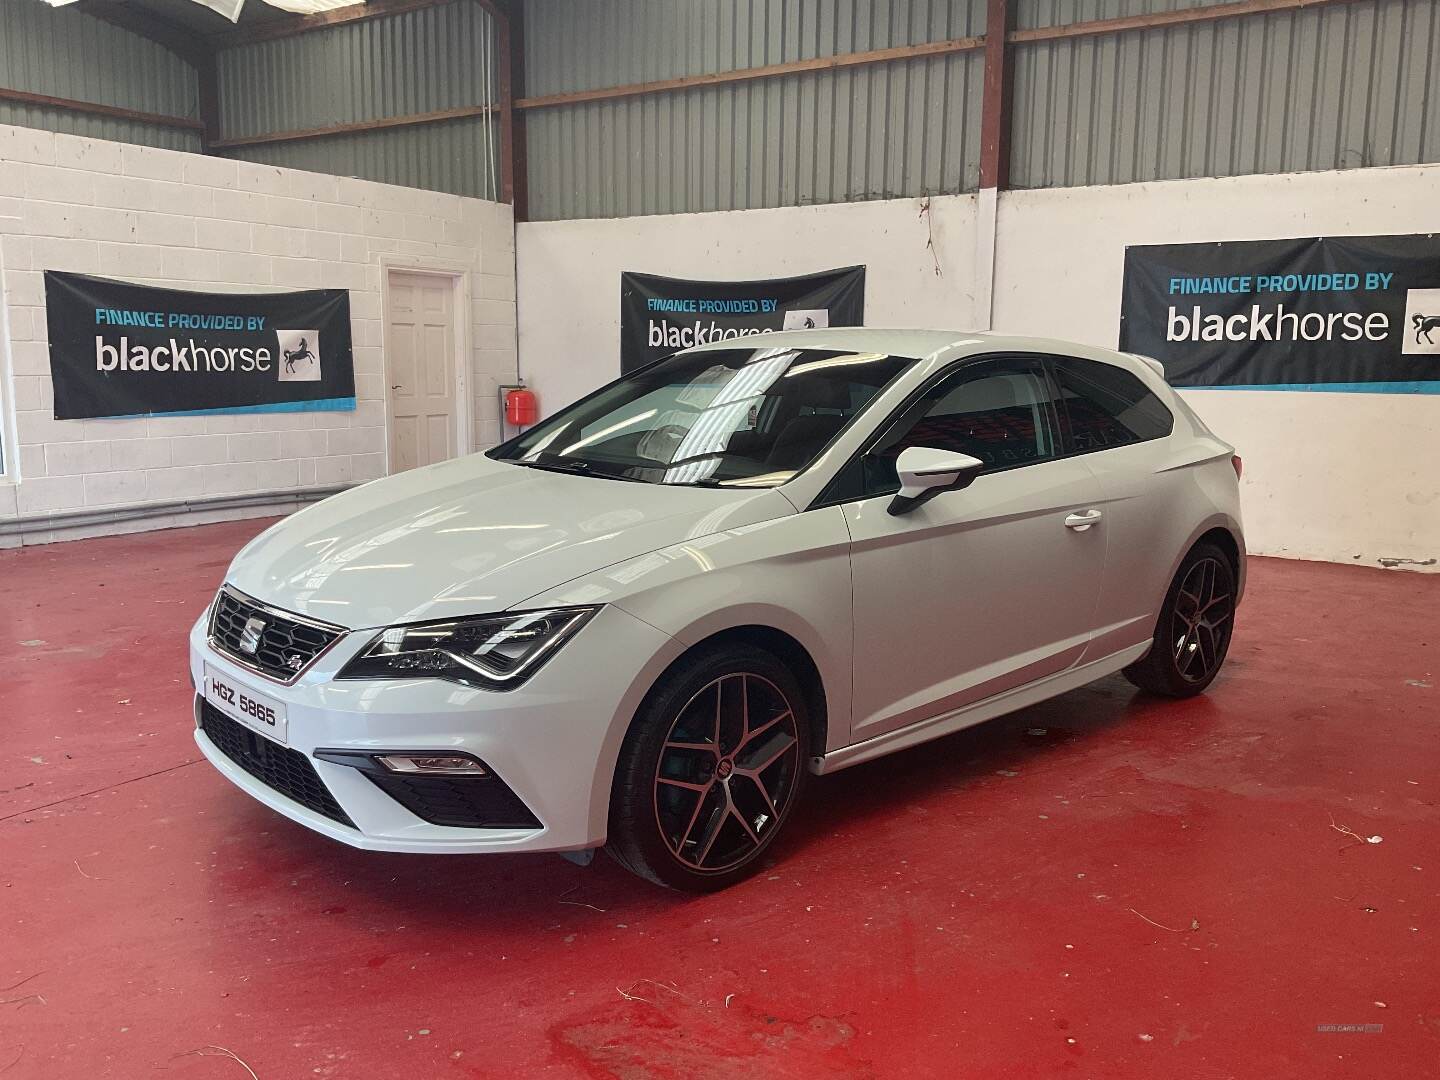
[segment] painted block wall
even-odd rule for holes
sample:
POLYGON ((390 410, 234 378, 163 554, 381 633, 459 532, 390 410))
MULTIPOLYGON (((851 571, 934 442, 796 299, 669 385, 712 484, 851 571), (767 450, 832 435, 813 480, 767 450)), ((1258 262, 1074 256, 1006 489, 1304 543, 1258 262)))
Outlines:
MULTIPOLYGON (((860 262, 868 264, 867 325, 966 328, 985 324, 976 304, 977 201, 972 195, 924 199, 783 209, 520 224, 517 231, 520 367, 547 414, 618 374, 619 272, 635 270, 701 278, 762 278, 860 262), (557 316, 552 302, 563 296, 570 318, 557 316)), ((998 200, 993 328, 1116 346, 1124 247, 1129 244, 1440 231, 1440 167, 1418 166, 1003 193, 998 200)), ((1440 396, 1190 390, 1184 396, 1218 434, 1236 445, 1247 463, 1242 489, 1249 548, 1254 553, 1373 565, 1392 560, 1434 571, 1440 554, 1440 396)))
MULTIPOLYGON (((1440 166, 1421 166, 1021 192, 1002 197, 998 213, 995 327, 1111 345, 1117 342, 1124 245, 1336 235, 1440 232, 1440 166)), ((1369 565, 1392 559, 1440 571, 1440 523, 1440 395, 1205 390, 1185 392, 1185 398, 1219 435, 1236 445, 1245 460, 1242 509, 1252 552, 1369 565)))
MULTIPOLYGON (((388 267, 415 266, 463 273, 468 289, 472 447, 479 450, 499 440, 495 385, 512 380, 516 371, 513 219, 510 206, 459 196, 0 125, 0 424, 6 441, 5 474, 0 479, 0 519, 131 506, 198 497, 279 492, 372 480, 385 471, 382 280, 388 267), (350 289, 357 398, 357 411, 54 421, 42 274, 48 269, 86 273, 169 287, 242 293, 317 288, 350 289)), ((157 528, 179 521, 165 517, 132 523, 126 528, 157 528)))
POLYGON ((524 223, 517 228, 521 374, 539 395, 542 412, 548 414, 619 375, 620 271, 633 270, 678 277, 736 279, 789 276, 860 263, 867 264, 866 313, 870 325, 924 327, 961 326, 973 322, 976 196, 958 196, 725 212, 524 223))

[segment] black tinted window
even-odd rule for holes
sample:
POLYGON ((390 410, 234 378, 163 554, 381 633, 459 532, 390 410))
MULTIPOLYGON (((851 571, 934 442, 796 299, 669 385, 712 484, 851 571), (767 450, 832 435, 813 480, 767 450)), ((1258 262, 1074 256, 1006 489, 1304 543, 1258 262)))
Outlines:
POLYGON ((1112 365, 1066 357, 1056 357, 1054 367, 1061 395, 1060 418, 1068 433, 1073 450, 1080 453, 1120 446, 1167 436, 1173 428, 1173 417, 1164 404, 1134 374, 1112 365))
POLYGON ((1032 359, 988 361, 966 366, 938 382, 897 421, 875 446, 842 471, 826 496, 830 501, 886 494, 899 489, 895 460, 908 447, 921 446, 969 454, 996 470, 1026 465, 1056 457, 1057 453, 1051 422, 1051 401, 1042 366, 1032 359))
POLYGON ((680 353, 622 378, 490 452, 492 457, 534 467, 651 483, 771 486, 782 483, 809 465, 833 437, 913 360, 879 353, 856 353, 808 348, 733 349, 680 353))

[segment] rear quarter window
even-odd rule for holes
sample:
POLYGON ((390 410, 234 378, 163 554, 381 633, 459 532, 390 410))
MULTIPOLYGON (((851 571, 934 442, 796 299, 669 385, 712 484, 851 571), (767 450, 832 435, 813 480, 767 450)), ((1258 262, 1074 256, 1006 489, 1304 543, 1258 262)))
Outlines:
POLYGON ((1174 418, 1167 406, 1135 375, 1119 367, 1098 362, 1068 357, 1055 357, 1054 368, 1059 390, 1059 410, 1061 423, 1073 453, 1086 453, 1166 437, 1173 431, 1174 418))

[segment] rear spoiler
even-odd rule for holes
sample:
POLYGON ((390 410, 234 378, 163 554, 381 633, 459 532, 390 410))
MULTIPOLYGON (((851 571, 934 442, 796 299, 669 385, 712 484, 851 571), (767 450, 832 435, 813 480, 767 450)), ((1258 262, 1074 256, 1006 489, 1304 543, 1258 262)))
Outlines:
POLYGON ((1165 379, 1165 370, 1163 364, 1156 359, 1139 354, 1127 354, 1134 359, 1142 362, 1158 375, 1162 380, 1165 379))

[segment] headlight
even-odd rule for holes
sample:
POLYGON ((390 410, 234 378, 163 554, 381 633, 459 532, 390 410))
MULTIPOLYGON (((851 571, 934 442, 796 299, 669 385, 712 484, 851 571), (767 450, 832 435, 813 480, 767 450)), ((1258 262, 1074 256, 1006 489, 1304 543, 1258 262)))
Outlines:
POLYGON ((454 621, 394 627, 384 630, 338 674, 340 679, 438 678, 494 690, 510 689, 519 685, 598 611, 597 607, 574 607, 502 614, 454 621))

